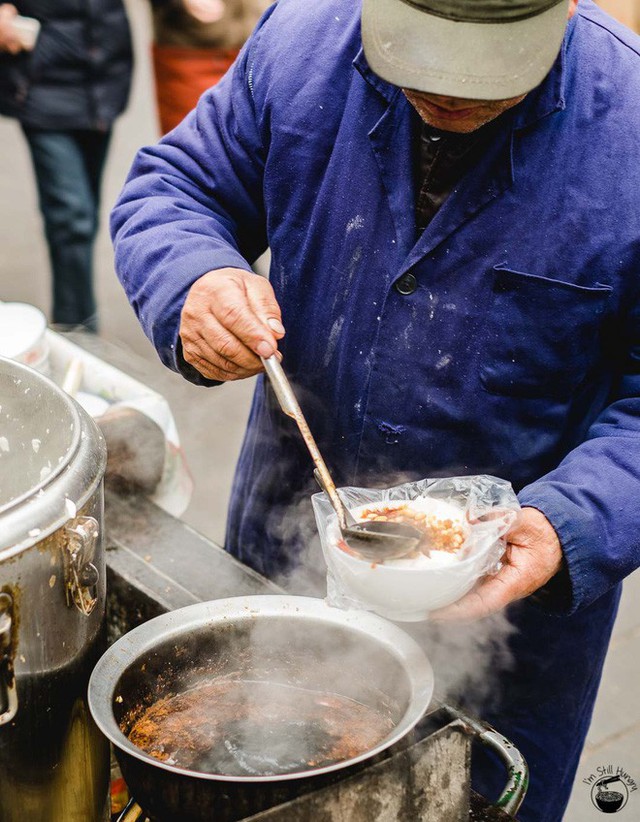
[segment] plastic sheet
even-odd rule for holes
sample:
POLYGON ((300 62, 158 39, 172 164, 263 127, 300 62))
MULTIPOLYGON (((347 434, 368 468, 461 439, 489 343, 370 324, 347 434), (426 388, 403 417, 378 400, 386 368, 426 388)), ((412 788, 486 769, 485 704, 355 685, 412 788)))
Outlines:
POLYGON ((419 480, 384 489, 346 487, 339 491, 344 503, 358 521, 362 511, 372 507, 390 507, 412 500, 411 509, 417 508, 442 521, 449 519, 465 534, 462 544, 455 552, 432 550, 429 559, 423 555, 376 564, 346 552, 339 547, 341 537, 335 513, 326 495, 322 492, 312 497, 313 506, 327 568, 328 603, 337 607, 370 610, 397 621, 416 621, 428 618, 429 611, 451 604, 465 595, 482 576, 499 570, 505 547, 505 536, 519 516, 520 507, 510 482, 486 475, 419 480))

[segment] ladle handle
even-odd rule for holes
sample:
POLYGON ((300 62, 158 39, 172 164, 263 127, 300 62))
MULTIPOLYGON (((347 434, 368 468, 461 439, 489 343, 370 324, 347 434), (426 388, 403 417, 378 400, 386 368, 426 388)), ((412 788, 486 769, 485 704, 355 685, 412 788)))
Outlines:
POLYGON ((291 385, 275 353, 270 357, 261 359, 280 405, 284 413, 295 420, 319 474, 324 488, 336 512, 341 530, 345 530, 347 526, 346 513, 333 481, 294 393, 291 385))
MULTIPOLYGON (((344 505, 340 499, 344 513, 344 517, 347 528, 351 528, 357 524, 356 519, 344 505)), ((314 468, 314 476, 319 487, 329 496, 329 493, 317 468, 314 468)))
POLYGON ((116 822, 143 822, 146 818, 146 817, 143 811, 133 798, 131 799, 118 818, 116 822))

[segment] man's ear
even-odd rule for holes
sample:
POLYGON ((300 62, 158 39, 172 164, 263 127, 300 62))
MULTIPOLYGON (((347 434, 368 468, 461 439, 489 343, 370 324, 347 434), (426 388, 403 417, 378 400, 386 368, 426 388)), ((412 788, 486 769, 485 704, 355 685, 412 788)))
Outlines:
POLYGON ((577 10, 578 0, 570 0, 569 2, 568 15, 568 19, 571 19, 577 10))

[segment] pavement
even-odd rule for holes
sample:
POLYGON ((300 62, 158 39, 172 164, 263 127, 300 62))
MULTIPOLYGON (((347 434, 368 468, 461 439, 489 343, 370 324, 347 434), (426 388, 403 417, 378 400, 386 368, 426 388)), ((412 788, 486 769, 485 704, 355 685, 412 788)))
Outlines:
MULTIPOLYGON (((251 380, 211 389, 196 388, 161 366, 151 346, 142 333, 114 275, 112 252, 106 228, 109 210, 117 196, 138 146, 155 141, 157 132, 148 54, 150 26, 146 4, 132 0, 128 4, 134 31, 137 59, 132 98, 128 111, 117 123, 104 181, 102 226, 96 249, 96 277, 102 336, 121 348, 123 368, 168 397, 195 482, 194 496, 183 518, 191 526, 216 542, 223 542, 226 511, 233 471, 247 417, 252 389, 251 380)), ((591 783, 602 774, 623 770, 640 786, 640 701, 637 697, 640 683, 640 573, 635 573, 627 582, 585 751, 580 765, 565 822, 597 822, 603 815, 591 801, 591 783)), ((14 122, 1 119, 0 130, 0 299, 30 302, 48 313, 50 304, 50 276, 30 162, 20 130, 14 122)), ((640 820, 640 789, 630 792, 627 804, 618 812, 620 820, 640 820)), ((621 790, 619 781, 609 786, 611 791, 621 790)))

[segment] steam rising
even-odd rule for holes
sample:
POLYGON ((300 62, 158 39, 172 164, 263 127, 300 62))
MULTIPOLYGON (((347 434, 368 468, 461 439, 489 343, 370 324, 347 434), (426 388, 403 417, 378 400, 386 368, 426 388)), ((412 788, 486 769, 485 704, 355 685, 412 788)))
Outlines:
MULTIPOLYGON (((412 635, 424 650, 435 671, 436 692, 438 699, 461 705, 481 718, 498 699, 501 675, 512 668, 512 653, 509 647, 509 640, 515 630, 503 612, 472 623, 443 622, 397 623, 403 630, 412 635)), ((285 546, 302 545, 294 566, 275 581, 290 593, 317 596, 326 596, 326 569, 315 522, 310 511, 309 496, 300 493, 284 518, 280 518, 271 536, 285 546)), ((391 487, 414 479, 406 474, 396 474, 376 483, 382 487, 391 487)))
POLYGON ((482 719, 499 699, 501 674, 512 668, 512 656, 508 640, 515 630, 503 612, 472 623, 460 623, 450 622, 403 625, 414 637, 425 651, 435 671, 436 694, 439 699, 458 705, 482 719))
POLYGON ((272 775, 316 768, 353 758, 370 750, 387 737, 404 714, 412 694, 403 668, 389 650, 363 633, 327 622, 299 611, 284 615, 261 616, 247 608, 247 614, 188 631, 178 642, 169 642, 143 660, 137 660, 120 680, 114 706, 121 727, 135 745, 157 758, 180 767, 237 776, 272 775))

